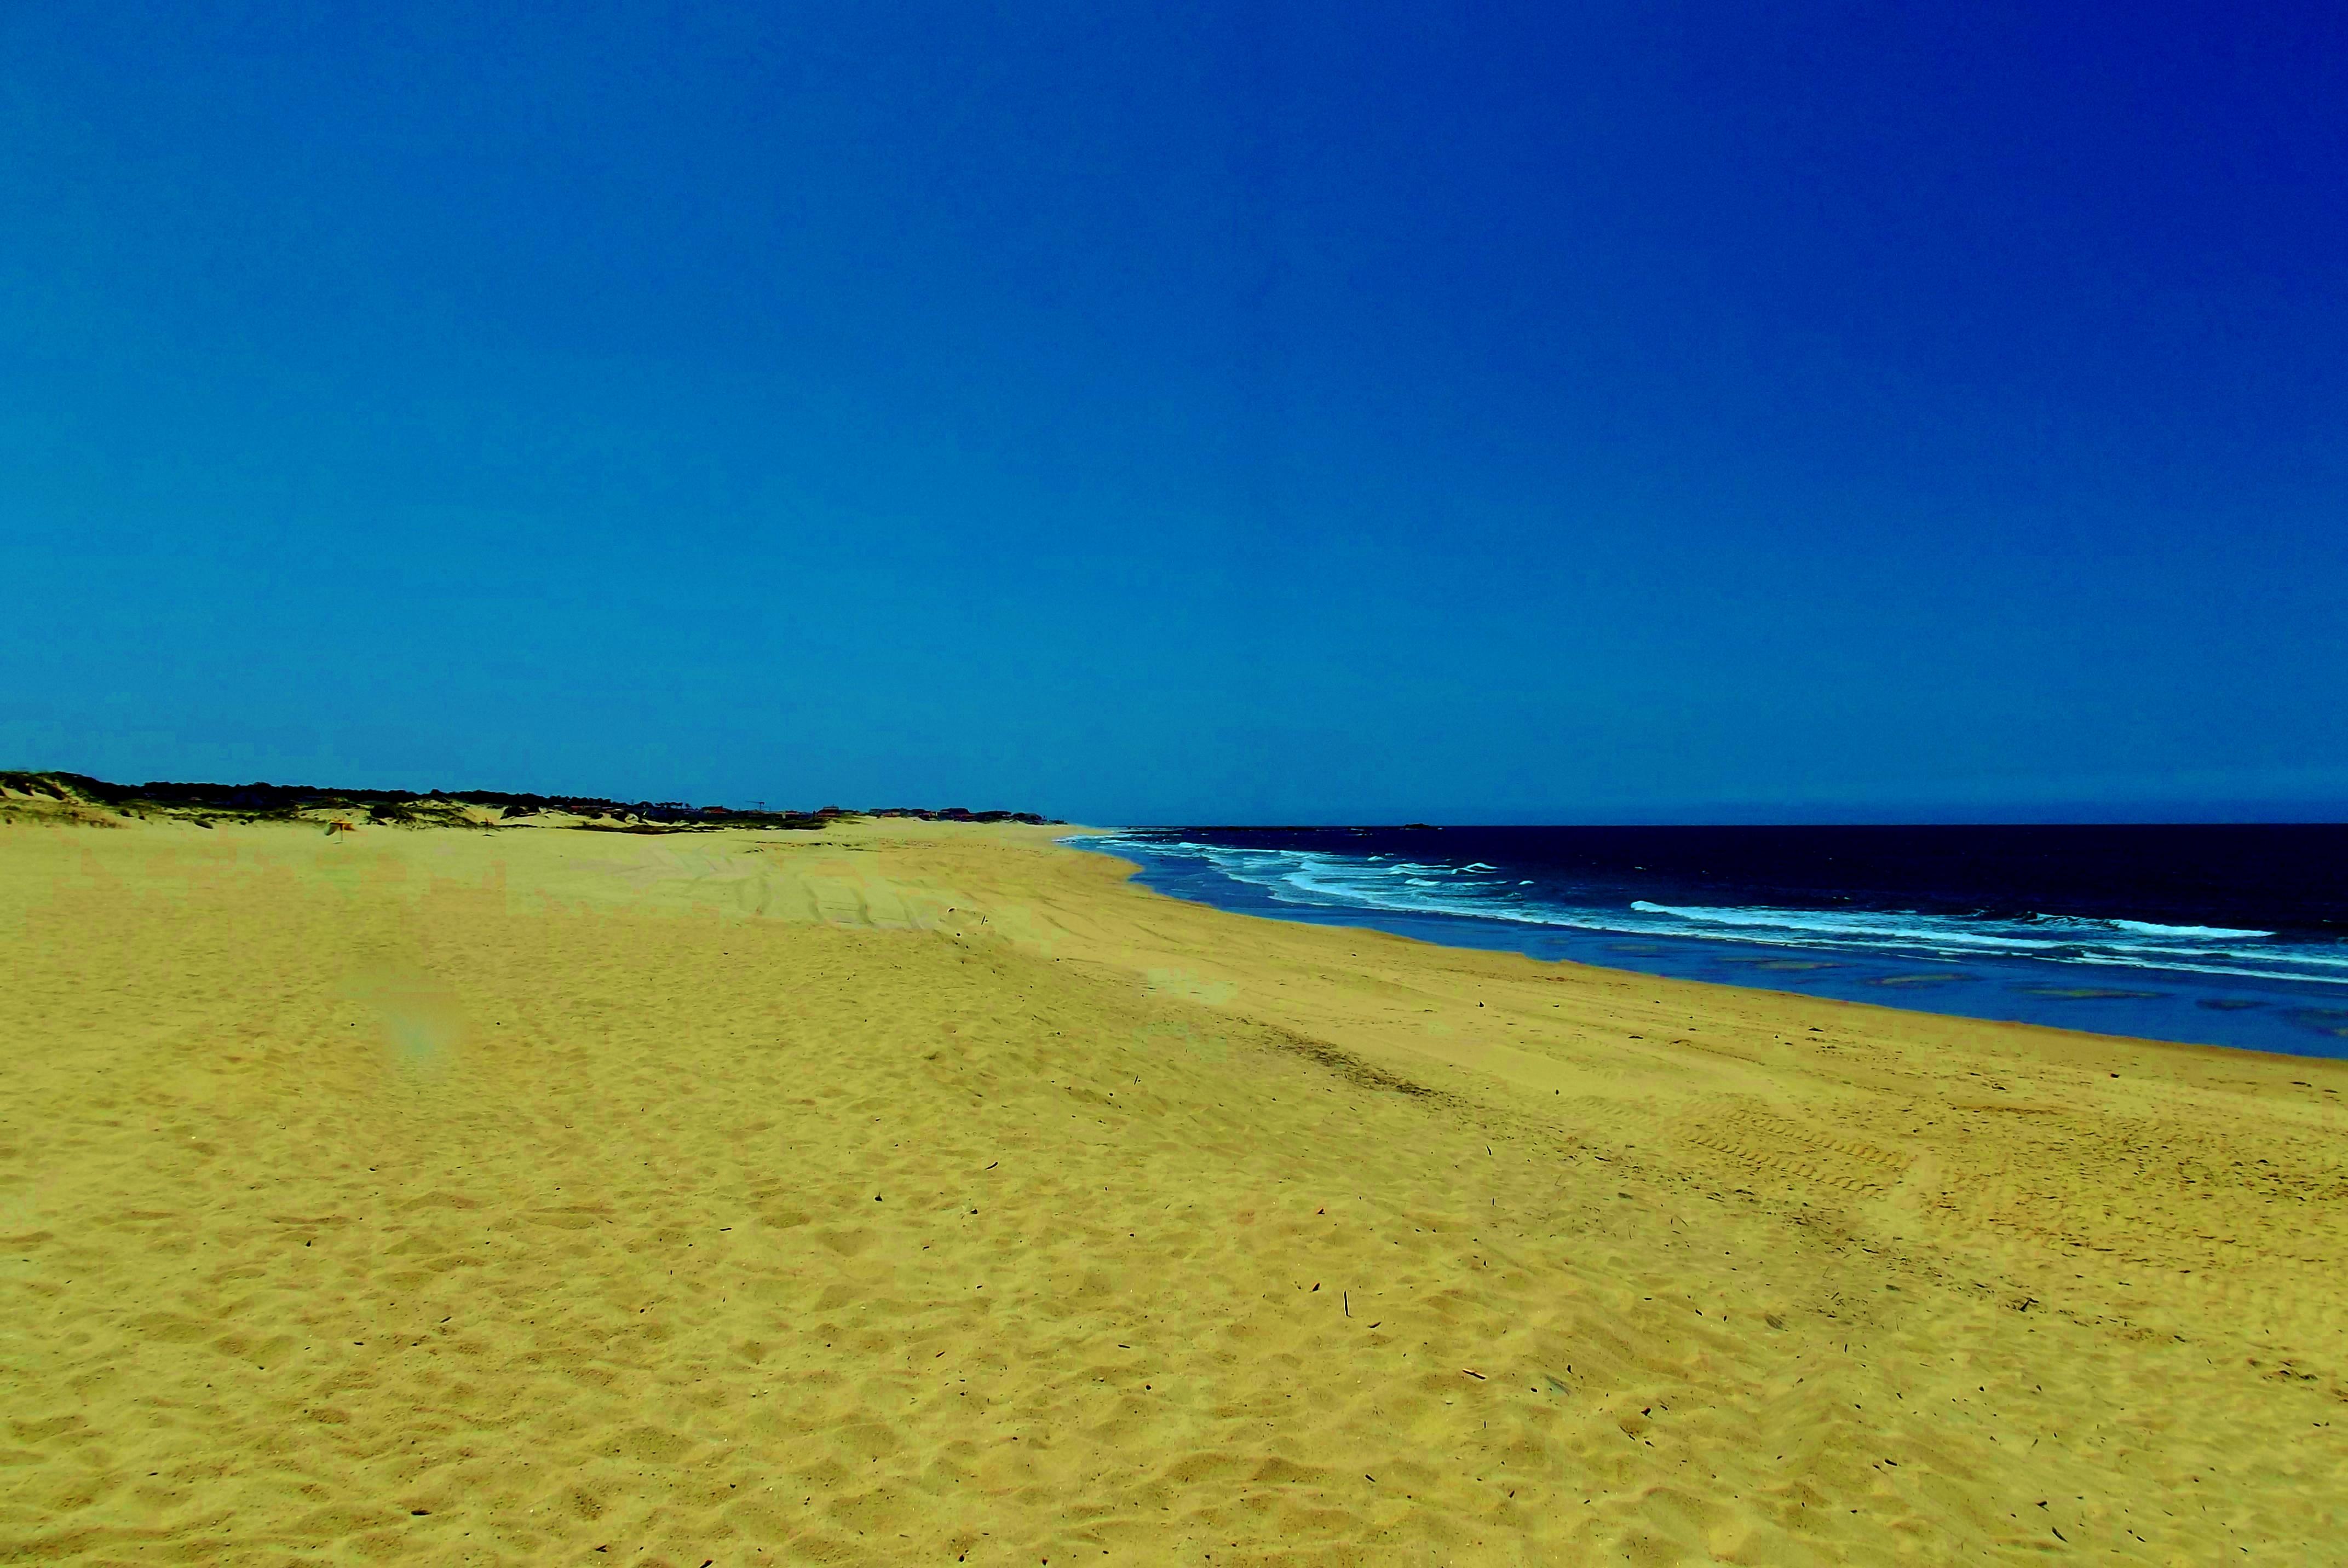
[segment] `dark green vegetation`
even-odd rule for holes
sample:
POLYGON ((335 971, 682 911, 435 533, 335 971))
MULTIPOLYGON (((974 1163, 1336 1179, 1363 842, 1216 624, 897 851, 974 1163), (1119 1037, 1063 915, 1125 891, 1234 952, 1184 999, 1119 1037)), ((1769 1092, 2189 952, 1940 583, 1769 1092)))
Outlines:
POLYGON ((194 819, 221 817, 238 821, 292 820, 323 812, 363 816, 378 824, 489 827, 467 808, 494 808, 499 820, 551 814, 577 819, 561 825, 589 830, 653 833, 682 832, 726 827, 812 830, 839 817, 864 815, 978 822, 1044 822, 1035 813, 901 807, 853 812, 831 805, 812 812, 736 810, 732 808, 492 791, 432 791, 425 793, 252 783, 243 784, 152 781, 136 785, 114 784, 74 773, 0 772, 0 810, 23 806, 87 815, 92 811, 129 816, 160 815, 194 819))

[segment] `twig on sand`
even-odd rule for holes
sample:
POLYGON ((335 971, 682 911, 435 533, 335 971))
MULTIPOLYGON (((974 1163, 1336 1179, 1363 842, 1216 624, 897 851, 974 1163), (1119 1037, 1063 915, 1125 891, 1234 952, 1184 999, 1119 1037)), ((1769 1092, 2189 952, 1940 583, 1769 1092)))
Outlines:
POLYGON ((1479 1380, 1488 1380, 1484 1374, 1469 1368, 1461 1368, 1463 1375, 1479 1380))

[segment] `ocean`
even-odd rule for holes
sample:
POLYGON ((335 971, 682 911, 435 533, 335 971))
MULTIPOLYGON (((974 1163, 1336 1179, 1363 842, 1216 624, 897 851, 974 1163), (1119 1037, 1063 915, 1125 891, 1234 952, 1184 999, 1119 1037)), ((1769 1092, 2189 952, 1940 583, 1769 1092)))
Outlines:
POLYGON ((1153 828, 1070 839, 1138 863, 1143 884, 1169 895, 1254 915, 1389 931, 1434 942, 1969 1017, 2311 1056, 2348 1057, 2348 825, 1654 827, 1153 828))

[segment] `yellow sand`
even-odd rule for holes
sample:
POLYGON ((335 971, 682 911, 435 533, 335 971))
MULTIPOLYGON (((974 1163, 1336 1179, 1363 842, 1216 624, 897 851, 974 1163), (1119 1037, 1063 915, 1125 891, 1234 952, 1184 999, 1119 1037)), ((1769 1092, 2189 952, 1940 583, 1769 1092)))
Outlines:
POLYGON ((2348 1135, 2341 1065, 1995 1026, 1430 948, 1377 935, 1250 920, 1160 899, 1038 830, 870 823, 809 835, 612 834, 17 823, 0 829, 0 1562, 1560 1563, 2348 1561, 2348 1135))

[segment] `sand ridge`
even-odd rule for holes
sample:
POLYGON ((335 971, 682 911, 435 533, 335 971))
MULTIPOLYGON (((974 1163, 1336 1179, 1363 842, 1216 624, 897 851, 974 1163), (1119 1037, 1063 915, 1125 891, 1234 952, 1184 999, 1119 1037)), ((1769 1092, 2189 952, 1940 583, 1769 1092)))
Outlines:
POLYGON ((17 825, 0 829, 1 1025, 9 1042, 0 1109, 0 1561, 1684 1563, 1995 1562, 2083 1552, 2117 1562, 2322 1561, 2342 1536, 2348 1370, 2336 1284, 2348 1255, 2348 1073, 2338 1065, 1998 1026, 1430 948, 1370 933, 1251 920, 1158 898, 1037 829, 863 822, 807 835, 245 826, 17 825))

